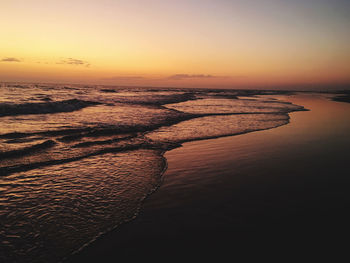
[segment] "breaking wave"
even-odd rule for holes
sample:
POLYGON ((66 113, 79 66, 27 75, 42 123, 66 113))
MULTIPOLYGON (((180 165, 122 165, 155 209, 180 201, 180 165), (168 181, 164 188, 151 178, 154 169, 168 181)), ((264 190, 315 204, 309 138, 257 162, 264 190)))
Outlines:
POLYGON ((63 112, 70 112, 74 111, 79 110, 86 107, 99 104, 100 103, 90 101, 86 101, 75 99, 71 99, 69 100, 60 101, 46 102, 35 103, 13 104, 0 104, 0 117, 5 116, 21 115, 34 114, 45 114, 63 112))

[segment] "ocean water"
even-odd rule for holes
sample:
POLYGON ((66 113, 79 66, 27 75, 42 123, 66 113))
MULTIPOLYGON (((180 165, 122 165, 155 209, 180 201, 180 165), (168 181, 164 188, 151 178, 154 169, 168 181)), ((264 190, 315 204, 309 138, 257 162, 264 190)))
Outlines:
POLYGON ((102 234, 136 217, 144 199, 159 187, 166 164, 163 154, 168 150, 178 147, 184 142, 232 135, 273 128, 287 124, 290 112, 305 110, 303 106, 269 97, 281 92, 262 91, 146 88, 40 84, 10 84, 2 83, 0 91, 0 262, 59 262, 85 246, 102 234))

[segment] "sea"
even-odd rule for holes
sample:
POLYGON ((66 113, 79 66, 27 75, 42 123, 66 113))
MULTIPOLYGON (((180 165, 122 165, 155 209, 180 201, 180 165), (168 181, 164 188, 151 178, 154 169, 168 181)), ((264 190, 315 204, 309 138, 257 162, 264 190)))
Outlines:
POLYGON ((161 185, 163 172, 168 168, 164 153, 187 142, 235 135, 275 128, 290 123, 289 112, 306 111, 305 107, 276 98, 276 95, 290 94, 285 91, 195 89, 83 85, 0 83, 0 262, 61 262, 78 252, 105 233, 137 217, 145 199, 161 185))

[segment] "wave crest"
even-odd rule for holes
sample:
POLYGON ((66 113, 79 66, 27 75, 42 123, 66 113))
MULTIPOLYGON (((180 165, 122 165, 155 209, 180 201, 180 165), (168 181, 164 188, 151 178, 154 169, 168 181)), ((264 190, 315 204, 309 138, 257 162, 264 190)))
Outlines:
POLYGON ((9 103, 0 104, 0 117, 7 116, 21 115, 36 114, 43 114, 63 112, 70 112, 74 111, 79 110, 86 107, 100 104, 99 102, 87 101, 76 99, 69 99, 71 100, 56 101, 50 102, 52 101, 46 102, 35 103, 13 104, 7 104, 9 103))

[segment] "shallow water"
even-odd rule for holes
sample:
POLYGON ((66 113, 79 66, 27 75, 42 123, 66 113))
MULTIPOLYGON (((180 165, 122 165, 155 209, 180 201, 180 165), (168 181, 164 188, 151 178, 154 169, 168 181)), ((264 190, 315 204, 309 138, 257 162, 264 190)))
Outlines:
POLYGON ((347 170, 347 160, 349 160, 348 148, 350 144, 350 104, 331 101, 330 96, 314 93, 316 94, 300 94, 288 96, 275 96, 280 100, 293 102, 294 104, 303 105, 311 111, 303 112, 294 112, 290 114, 290 121, 288 125, 260 132, 202 142, 185 142, 184 147, 172 150, 165 154, 169 164, 162 187, 162 191, 166 191, 166 187, 175 184, 179 187, 189 187, 191 179, 198 187, 202 184, 211 184, 222 175, 227 179, 241 176, 254 175, 255 179, 260 176, 266 176, 270 173, 277 180, 286 179, 282 176, 289 176, 294 177, 300 174, 307 181, 306 175, 313 178, 328 174, 330 176, 329 180, 345 175, 347 170), (257 167, 265 167, 265 170, 257 170, 257 167))
POLYGON ((200 90, 121 88, 123 87, 40 85, 32 84, 24 85, 2 84, 0 91, 0 189, 1 193, 0 206, 1 238, 0 259, 5 262, 53 262, 61 260, 90 242, 101 234, 135 217, 145 197, 151 193, 159 186, 161 175, 166 165, 162 156, 165 151, 179 146, 182 142, 244 133, 277 127, 289 123, 288 112, 304 110, 304 107, 271 98, 275 94, 268 92, 269 96, 244 98, 239 96, 255 95, 255 92, 233 91, 216 91, 200 90))
POLYGON ((115 255, 117 249, 119 257, 134 261, 154 256, 154 246, 160 259, 170 257, 180 260, 184 259, 222 261, 262 257, 273 258, 308 257, 312 259, 326 255, 332 258, 346 258, 348 251, 346 240, 350 234, 348 206, 350 199, 348 187, 350 182, 348 174, 350 136, 350 104, 331 101, 328 96, 317 94, 300 94, 293 96, 276 98, 307 106, 311 111, 291 113, 290 124, 278 128, 241 135, 202 141, 184 143, 182 147, 171 150, 164 155, 168 162, 168 168, 164 175, 161 187, 144 202, 142 213, 132 222, 102 238, 80 254, 76 259, 99 258, 107 258, 115 255))

